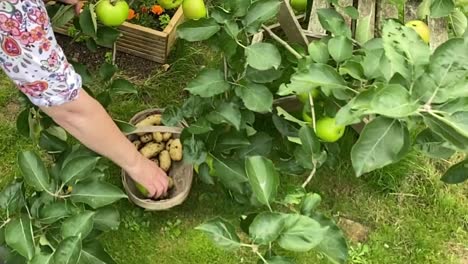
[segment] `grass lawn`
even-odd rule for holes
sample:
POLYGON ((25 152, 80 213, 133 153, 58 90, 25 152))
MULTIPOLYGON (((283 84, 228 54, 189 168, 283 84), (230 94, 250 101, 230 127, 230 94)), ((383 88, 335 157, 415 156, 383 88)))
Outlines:
MULTIPOLYGON (((351 242, 350 263, 396 264, 401 263, 468 264, 468 185, 446 186, 439 179, 443 168, 447 167, 448 163, 436 163, 413 152, 409 157, 398 164, 360 178, 354 176, 348 160, 344 160, 332 171, 321 171, 312 181, 310 189, 321 194, 324 200, 320 209, 337 220, 342 217, 358 222, 369 228, 370 232, 368 239, 361 244, 351 242)), ((214 247, 208 239, 193 228, 206 220, 218 215, 236 221, 240 213, 252 210, 238 205, 229 199, 221 189, 195 181, 193 189, 185 204, 168 212, 145 212, 126 201, 118 202, 122 220, 120 229, 101 238, 106 247, 119 264, 152 264, 257 263, 251 252, 226 252, 214 247)), ((210 57, 206 47, 179 42, 170 62, 171 68, 167 71, 158 67, 151 70, 139 69, 149 74, 136 75, 134 70, 124 70, 121 74, 126 75, 139 86, 140 95, 116 98, 110 110, 114 118, 127 120, 138 111, 148 108, 159 107, 180 103, 184 99, 183 87, 200 69, 213 63, 217 58, 210 57)), ((15 126, 15 119, 20 110, 17 101, 17 92, 5 76, 0 76, 0 151, 2 159, 0 166, 0 187, 4 186, 18 174, 16 155, 19 151, 33 148, 29 140, 18 135, 15 126)), ((324 259, 312 252, 295 256, 298 263, 329 263, 324 259)), ((284 187, 302 179, 284 177, 282 181, 284 187)), ((113 173, 115 182, 120 185, 119 170, 114 166, 113 173)), ((95 89, 100 89, 96 82, 95 89)))

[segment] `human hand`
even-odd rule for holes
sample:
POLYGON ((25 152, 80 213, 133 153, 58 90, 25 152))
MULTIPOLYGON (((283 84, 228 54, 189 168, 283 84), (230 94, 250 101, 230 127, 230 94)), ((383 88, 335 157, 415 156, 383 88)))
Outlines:
POLYGON ((75 12, 78 16, 81 12, 81 10, 83 6, 83 2, 82 2, 79 0, 57 0, 63 3, 68 4, 74 6, 75 10, 75 12))
POLYGON ((139 183, 147 190, 149 194, 149 198, 153 198, 157 199, 166 195, 168 188, 168 178, 166 173, 158 166, 153 162, 143 157, 140 162, 139 162, 134 171, 126 171, 132 179, 139 183))

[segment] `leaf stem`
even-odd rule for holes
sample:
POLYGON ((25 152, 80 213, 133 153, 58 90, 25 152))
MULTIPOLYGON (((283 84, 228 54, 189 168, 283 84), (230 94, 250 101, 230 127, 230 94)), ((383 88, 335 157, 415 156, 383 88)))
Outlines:
POLYGON ((309 92, 309 99, 310 107, 312 118, 312 124, 314 132, 316 133, 316 118, 314 106, 314 102, 312 94, 312 92, 309 92))
POLYGON ((268 32, 270 36, 283 46, 290 52, 298 59, 303 59, 303 56, 300 54, 295 50, 286 42, 274 33, 272 30, 265 26, 262 26, 263 29, 268 32))
POLYGON ((257 251, 259 250, 255 251, 254 251, 259 257, 263 262, 263 263, 268 264, 268 261, 257 251))
POLYGON ((306 187, 310 182, 314 176, 316 172, 316 163, 313 159, 312 162, 314 166, 314 167, 311 172, 307 179, 306 180, 302 185, 302 189, 303 188, 305 189, 306 187))
POLYGON ((8 218, 8 219, 4 221, 0 227, 0 229, 1 229, 8 224, 11 220, 11 218, 8 218))

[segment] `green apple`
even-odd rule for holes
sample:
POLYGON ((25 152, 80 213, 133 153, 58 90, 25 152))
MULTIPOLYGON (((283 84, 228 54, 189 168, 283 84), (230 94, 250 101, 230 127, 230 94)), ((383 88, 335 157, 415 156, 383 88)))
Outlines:
POLYGON ((158 4, 165 9, 174 9, 180 6, 184 0, 157 0, 158 4))
POLYGON ((183 11, 184 13, 184 17, 188 19, 195 20, 206 17, 207 16, 207 12, 205 4, 203 0, 184 0, 182 4, 183 11))
POLYGON ((316 124, 316 131, 317 137, 326 142, 335 142, 339 140, 344 134, 345 130, 345 126, 341 126, 336 124, 336 118, 324 117, 320 119, 319 119, 316 124))
MULTIPOLYGON (((297 97, 299 100, 300 101, 305 104, 305 103, 309 102, 309 94, 307 93, 301 93, 303 94, 298 94, 297 97)), ((310 92, 311 92, 313 98, 316 99, 320 94, 320 92, 318 88, 312 88, 310 92)))
POLYGON ((302 12, 306 10, 307 6, 307 0, 291 0, 291 7, 298 12, 302 12))
POLYGON ((95 8, 95 12, 98 19, 100 21, 107 26, 119 26, 123 24, 126 20, 128 16, 129 12, 129 6, 126 1, 122 0, 101 0, 95 8))

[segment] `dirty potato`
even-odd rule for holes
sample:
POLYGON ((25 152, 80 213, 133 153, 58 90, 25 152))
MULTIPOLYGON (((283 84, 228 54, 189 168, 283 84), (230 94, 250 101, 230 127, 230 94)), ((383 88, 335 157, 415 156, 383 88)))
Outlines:
POLYGON ((170 146, 170 151, 169 149, 170 156, 173 161, 181 161, 183 157, 182 145, 180 139, 176 139, 174 140, 173 140, 170 146))
POLYGON ((147 144, 140 150, 140 152, 144 157, 149 158, 155 157, 157 155, 163 150, 164 150, 164 144, 151 142, 147 144))
MULTIPOLYGON (((139 128, 151 126, 156 126, 161 125, 162 115, 160 114, 154 114, 147 117, 136 124, 135 125, 136 128, 139 128)), ((138 133, 138 136, 140 136, 144 135, 144 133, 138 133)))
POLYGON ((160 132, 155 132, 154 131, 153 136, 154 141, 159 143, 163 141, 163 134, 160 132))
POLYGON ((172 133, 166 132, 167 133, 163 133, 162 137, 163 135, 163 141, 167 141, 171 139, 172 137, 172 133))
POLYGON ((153 137, 153 135, 151 134, 145 134, 140 137, 140 141, 144 143, 148 143, 148 142, 152 141, 153 137))
POLYGON ((164 150, 160 152, 159 157, 159 164, 160 168, 166 172, 168 172, 171 166, 171 160, 169 152, 170 151, 164 150))
POLYGON ((157 157, 155 157, 150 160, 153 161, 158 167, 159 165, 159 158, 157 157))
POLYGON ((166 144, 166 148, 165 149, 169 151, 170 149, 170 147, 173 141, 173 139, 170 139, 166 144))
POLYGON ((133 144, 136 148, 137 149, 139 150, 141 148, 143 144, 140 140, 136 140, 132 142, 133 144))

